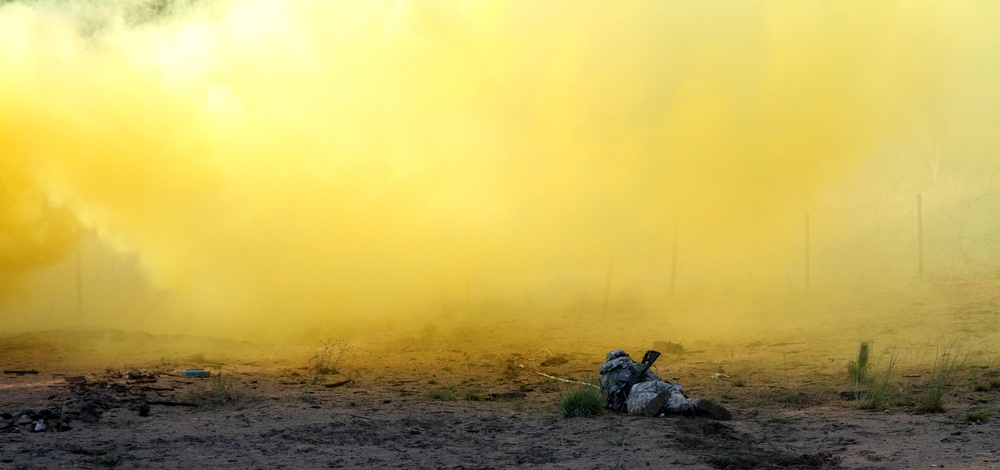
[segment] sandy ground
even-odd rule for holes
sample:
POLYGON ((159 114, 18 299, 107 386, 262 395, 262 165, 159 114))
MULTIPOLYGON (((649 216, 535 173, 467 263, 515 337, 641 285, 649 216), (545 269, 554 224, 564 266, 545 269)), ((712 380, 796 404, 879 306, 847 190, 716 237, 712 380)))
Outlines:
MULTIPOLYGON (((1000 468, 1000 436, 996 400, 1000 394, 1000 371, 993 348, 998 306, 996 295, 983 293, 970 311, 969 296, 960 288, 948 303, 965 307, 965 317, 952 313, 947 329, 981 331, 964 343, 899 347, 886 401, 870 411, 841 395, 851 389, 845 366, 857 346, 856 336, 797 328, 752 340, 713 341, 689 339, 683 353, 664 354, 657 366, 660 375, 682 382, 692 397, 708 397, 731 409, 735 419, 725 422, 681 416, 650 418, 613 414, 584 418, 563 418, 558 406, 562 397, 583 385, 552 380, 539 373, 574 380, 593 380, 609 344, 626 342, 629 328, 588 344, 558 340, 572 336, 573 326, 546 330, 550 337, 515 339, 499 327, 474 339, 467 330, 418 334, 388 333, 331 344, 334 358, 348 345, 336 369, 317 376, 309 361, 322 347, 279 347, 201 338, 118 331, 61 330, 0 335, 0 468, 313 468, 334 467, 409 468, 689 468, 693 469, 842 468, 1000 468), (962 358, 952 371, 939 413, 921 411, 920 406, 945 356, 962 358), (214 377, 205 379, 179 377, 178 372, 193 365, 207 368, 214 377)), ((926 321, 909 323, 939 329, 946 323, 929 321, 930 313, 945 315, 948 305, 917 300, 926 321)), ((621 345, 637 356, 653 345, 644 339, 621 345)))

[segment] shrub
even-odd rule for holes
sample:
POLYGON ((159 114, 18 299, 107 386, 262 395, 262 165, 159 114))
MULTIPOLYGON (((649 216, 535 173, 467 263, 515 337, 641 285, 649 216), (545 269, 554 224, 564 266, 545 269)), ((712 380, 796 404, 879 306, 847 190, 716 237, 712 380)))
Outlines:
POLYGON ((199 402, 202 409, 208 409, 220 407, 232 406, 238 408, 242 406, 247 397, 247 392, 239 380, 234 378, 230 375, 224 375, 221 370, 214 374, 196 396, 196 401, 199 402))
POLYGON ((355 347, 346 340, 328 340, 320 342, 315 354, 308 362, 308 368, 312 376, 313 383, 319 383, 323 376, 338 374, 340 373, 338 366, 343 357, 355 347))
POLYGON ((887 360, 884 364, 884 368, 873 365, 871 361, 871 344, 867 341, 862 341, 859 346, 856 360, 848 363, 847 368, 855 391, 854 395, 856 399, 861 401, 859 406, 863 409, 878 409, 888 402, 892 391, 891 383, 895 366, 898 358, 895 352, 890 352, 887 360))
POLYGON ((849 375, 856 390, 860 390, 863 386, 867 384, 867 374, 869 367, 870 347, 868 341, 861 341, 856 360, 848 363, 847 367, 849 375))
POLYGON ((968 354, 962 355, 960 347, 953 348, 947 345, 937 354, 932 371, 930 385, 921 397, 918 410, 928 412, 938 412, 943 411, 943 398, 947 391, 952 385, 956 375, 963 367, 968 354))
POLYGON ((565 418, 598 416, 604 413, 605 406, 604 399, 599 390, 592 387, 580 387, 575 390, 565 395, 561 401, 561 411, 565 418))

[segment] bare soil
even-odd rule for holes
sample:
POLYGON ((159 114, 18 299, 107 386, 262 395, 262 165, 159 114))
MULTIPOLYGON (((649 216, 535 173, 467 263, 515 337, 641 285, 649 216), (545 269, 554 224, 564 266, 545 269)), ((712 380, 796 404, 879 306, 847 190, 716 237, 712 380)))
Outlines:
MULTIPOLYGON (((577 381, 593 381, 606 352, 618 344, 638 356, 654 341, 628 341, 629 331, 609 332, 606 338, 585 344, 572 341, 575 325, 546 329, 546 337, 514 340, 503 327, 472 333, 465 328, 436 332, 372 334, 352 340, 340 362, 327 361, 325 374, 317 374, 310 361, 320 346, 270 346, 213 339, 106 330, 57 330, 0 336, 0 449, 0 468, 434 468, 680 468, 705 469, 848 468, 1000 468, 1000 436, 996 401, 1000 393, 1000 371, 995 362, 996 296, 984 300, 950 324, 982 333, 961 344, 895 345, 903 352, 889 381, 888 398, 873 409, 863 409, 862 401, 844 399, 851 388, 845 367, 857 348, 857 333, 842 335, 796 328, 752 341, 677 341, 684 348, 662 356, 657 368, 661 376, 682 382, 692 397, 708 397, 732 410, 735 419, 724 422, 684 416, 647 418, 618 414, 565 419, 558 408, 561 397, 583 385, 554 380, 541 374, 577 381), (948 381, 940 412, 922 411, 920 405, 935 378, 936 357, 965 354, 948 381), (177 374, 191 365, 207 368, 213 378, 183 378, 177 374)), ((946 314, 941 304, 925 303, 922 313, 946 314)), ((940 329, 943 323, 913 322, 940 329)), ((678 339, 656 332, 663 341, 678 339)))

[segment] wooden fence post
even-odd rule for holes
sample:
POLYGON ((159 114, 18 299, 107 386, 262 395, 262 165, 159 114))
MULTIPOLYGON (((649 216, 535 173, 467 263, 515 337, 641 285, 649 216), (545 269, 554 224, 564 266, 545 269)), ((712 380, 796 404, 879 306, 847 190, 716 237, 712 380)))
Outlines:
POLYGON ((810 262, 810 217, 809 213, 805 213, 804 222, 804 282, 806 290, 810 288, 810 273, 811 269, 810 262))
POLYGON ((671 270, 668 299, 672 299, 674 295, 676 280, 677 261, 678 245, 678 235, 679 229, 678 224, 675 220, 674 232, 673 234, 672 247, 671 270))
POLYGON ((606 313, 608 307, 610 292, 612 281, 615 257, 615 251, 613 246, 609 260, 607 272, 606 276, 606 280, 604 292, 604 297, 603 301, 602 312, 606 313))
POLYGON ((922 283, 924 276, 923 247, 922 198, 922 194, 917 194, 917 223, 918 265, 918 278, 922 283))
POLYGON ((76 303, 77 317, 78 319, 82 318, 82 314, 83 308, 82 304, 83 300, 82 295, 82 241, 78 241, 78 247, 76 255, 76 303))

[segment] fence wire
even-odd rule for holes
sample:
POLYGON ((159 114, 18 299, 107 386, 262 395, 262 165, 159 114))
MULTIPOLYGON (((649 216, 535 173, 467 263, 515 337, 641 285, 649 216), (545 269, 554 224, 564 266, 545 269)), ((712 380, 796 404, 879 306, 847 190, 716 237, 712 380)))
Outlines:
POLYGON ((677 286, 706 285, 726 279, 758 279, 771 275, 769 280, 796 289, 813 286, 871 283, 887 280, 935 280, 993 278, 1000 277, 1000 194, 988 194, 942 203, 923 196, 918 208, 918 197, 915 193, 910 201, 872 201, 850 207, 820 210, 810 213, 808 243, 805 234, 805 213, 787 213, 787 224, 800 240, 784 247, 779 244, 748 246, 743 253, 713 253, 711 260, 697 254, 685 253, 682 240, 675 273, 677 286))

